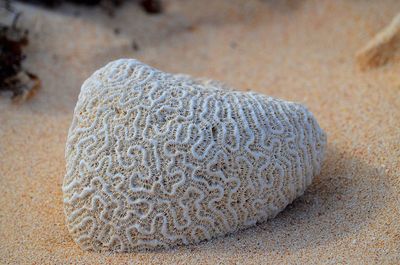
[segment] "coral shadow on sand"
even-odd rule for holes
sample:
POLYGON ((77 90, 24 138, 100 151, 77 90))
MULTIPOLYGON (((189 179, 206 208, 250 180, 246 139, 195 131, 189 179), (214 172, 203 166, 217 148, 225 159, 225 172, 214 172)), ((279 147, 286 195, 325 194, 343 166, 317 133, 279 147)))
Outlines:
MULTIPOLYGON (((357 233, 374 218, 385 205, 385 200, 377 200, 392 192, 387 185, 386 175, 382 169, 373 167, 333 147, 328 147, 327 155, 321 173, 314 180, 303 196, 299 197, 275 218, 224 238, 219 238, 196 246, 190 247, 190 251, 201 252, 206 251, 219 252, 228 255, 244 251, 261 252, 259 253, 295 251, 304 248, 320 246, 345 237, 349 234, 357 233), (368 216, 362 220, 360 216, 368 216)), ((176 250, 182 252, 188 251, 184 246, 176 250)))

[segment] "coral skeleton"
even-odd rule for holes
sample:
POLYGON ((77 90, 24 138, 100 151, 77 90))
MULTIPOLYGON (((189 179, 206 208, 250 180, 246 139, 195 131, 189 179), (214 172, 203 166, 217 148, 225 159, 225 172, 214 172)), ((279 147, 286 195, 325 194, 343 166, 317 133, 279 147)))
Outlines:
POLYGON ((302 105, 269 97, 258 93, 237 91, 217 82, 191 78, 186 75, 165 73, 133 59, 121 59, 111 62, 95 72, 82 86, 67 139, 66 150, 67 171, 63 183, 64 205, 68 229, 79 246, 85 250, 124 252, 165 248, 194 243, 228 234, 274 217, 296 198, 301 195, 320 171, 326 147, 326 136, 311 113, 302 105))

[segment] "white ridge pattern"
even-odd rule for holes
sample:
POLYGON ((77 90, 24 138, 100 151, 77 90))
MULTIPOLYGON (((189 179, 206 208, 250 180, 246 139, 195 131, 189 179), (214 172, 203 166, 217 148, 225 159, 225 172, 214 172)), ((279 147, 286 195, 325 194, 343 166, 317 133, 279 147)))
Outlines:
POLYGON ((238 230, 273 217, 304 192, 314 176, 319 173, 326 145, 326 136, 310 112, 301 105, 276 99, 255 93, 246 93, 232 90, 216 82, 194 79, 184 75, 175 75, 162 72, 133 59, 122 59, 110 63, 96 72, 83 84, 76 107, 66 146, 67 170, 63 185, 64 205, 68 228, 75 241, 85 250, 124 252, 194 243, 238 230))

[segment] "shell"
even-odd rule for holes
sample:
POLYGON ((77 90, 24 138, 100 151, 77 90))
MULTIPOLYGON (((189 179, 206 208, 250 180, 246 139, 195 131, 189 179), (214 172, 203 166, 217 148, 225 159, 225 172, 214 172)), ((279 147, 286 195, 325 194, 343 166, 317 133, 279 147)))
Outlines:
POLYGON ((273 217, 304 192, 320 169, 326 145, 326 136, 311 113, 302 105, 272 98, 261 94, 236 91, 214 81, 194 79, 188 76, 165 73, 133 59, 121 59, 112 62, 97 71, 83 84, 75 110, 66 145, 67 171, 63 183, 64 205, 68 228, 74 239, 81 248, 87 250, 125 252, 147 249, 166 248, 177 245, 195 243, 242 229, 273 217))

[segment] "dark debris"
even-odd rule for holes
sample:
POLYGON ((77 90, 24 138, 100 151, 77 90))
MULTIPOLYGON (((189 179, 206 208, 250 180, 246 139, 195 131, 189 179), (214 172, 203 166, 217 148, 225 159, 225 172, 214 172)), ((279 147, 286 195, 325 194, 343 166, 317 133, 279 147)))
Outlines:
MULTIPOLYGON (((45 6, 49 8, 53 8, 57 7, 66 2, 75 4, 79 5, 92 6, 99 6, 103 8, 110 16, 114 16, 114 8, 121 6, 124 2, 128 2, 130 0, 19 0, 17 1, 28 3, 45 6)), ((143 10, 149 14, 160 14, 163 10, 163 6, 161 0, 136 0, 143 10)))
POLYGON ((150 14, 158 14, 162 12, 163 11, 162 4, 160 0, 141 0, 140 3, 140 4, 145 11, 150 14))
POLYGON ((138 51, 139 49, 139 47, 136 41, 132 41, 132 48, 134 51, 138 51))
POLYGON ((36 75, 27 71, 23 68, 22 63, 26 56, 23 52, 23 48, 28 44, 28 31, 18 28, 16 24, 21 13, 15 15, 12 25, 6 25, 0 24, 0 92, 7 92, 11 93, 11 96, 14 101, 23 101, 33 96, 40 87, 40 81, 36 75))

